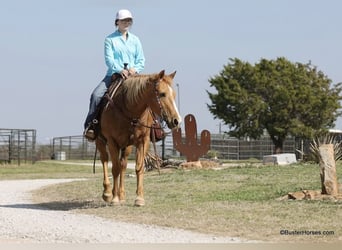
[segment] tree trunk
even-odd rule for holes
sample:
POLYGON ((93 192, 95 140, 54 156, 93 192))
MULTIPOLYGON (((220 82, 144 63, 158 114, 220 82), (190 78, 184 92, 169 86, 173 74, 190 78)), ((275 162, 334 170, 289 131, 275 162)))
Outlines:
POLYGON ((324 144, 320 146, 319 145, 320 173, 322 189, 322 194, 325 194, 335 196, 338 194, 338 185, 336 173, 336 165, 334 157, 334 145, 332 144, 324 144))
POLYGON ((271 139, 274 145, 274 154, 281 154, 283 151, 283 144, 284 140, 280 138, 273 136, 271 136, 271 139))

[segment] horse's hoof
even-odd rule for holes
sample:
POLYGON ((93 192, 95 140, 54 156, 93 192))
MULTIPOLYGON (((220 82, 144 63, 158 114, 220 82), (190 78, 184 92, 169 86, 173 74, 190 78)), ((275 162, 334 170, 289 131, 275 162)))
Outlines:
POLYGON ((103 193, 102 197, 104 201, 108 203, 112 201, 113 200, 113 196, 112 193, 103 193))
POLYGON ((116 195, 111 202, 114 206, 116 206, 120 205, 120 201, 118 197, 116 195))
POLYGON ((123 205, 127 204, 126 203, 126 200, 120 200, 120 204, 123 205))
POLYGON ((135 200, 134 205, 140 207, 140 206, 144 206, 145 204, 144 198, 140 197, 137 197, 135 200))

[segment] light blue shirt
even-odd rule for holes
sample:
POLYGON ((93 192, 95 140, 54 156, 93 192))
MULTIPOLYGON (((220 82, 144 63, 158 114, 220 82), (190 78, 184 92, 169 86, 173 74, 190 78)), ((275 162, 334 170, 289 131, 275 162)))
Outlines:
POLYGON ((133 34, 129 32, 128 33, 126 41, 122 38, 122 33, 117 30, 105 38, 105 44, 104 48, 105 62, 108 68, 106 75, 110 76, 115 73, 120 73, 124 67, 124 63, 128 63, 127 69, 134 68, 138 74, 144 69, 145 59, 141 43, 138 37, 133 34))

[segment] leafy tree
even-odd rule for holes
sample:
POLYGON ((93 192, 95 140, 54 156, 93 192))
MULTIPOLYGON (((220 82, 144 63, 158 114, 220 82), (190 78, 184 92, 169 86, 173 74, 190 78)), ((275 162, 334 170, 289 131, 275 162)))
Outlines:
POLYGON ((331 86, 332 81, 312 64, 292 63, 282 56, 274 60, 261 59, 255 66, 236 58, 230 59, 230 63, 224 66, 223 70, 216 76, 209 79, 211 86, 216 88, 217 93, 211 93, 207 91, 212 103, 207 105, 210 111, 215 117, 223 120, 230 128, 228 134, 240 138, 246 136, 256 139, 266 130, 270 136, 275 146, 275 153, 281 153, 284 141, 289 134, 306 138, 311 138, 319 131, 331 128, 339 115, 341 115, 340 94, 342 87, 342 83, 331 86))

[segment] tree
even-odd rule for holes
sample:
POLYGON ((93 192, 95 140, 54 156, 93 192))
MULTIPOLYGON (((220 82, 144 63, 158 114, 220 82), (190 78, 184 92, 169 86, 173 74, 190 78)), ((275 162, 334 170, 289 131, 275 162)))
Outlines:
POLYGON ((209 79, 211 86, 216 88, 217 93, 207 92, 212 103, 207 105, 214 118, 222 119, 230 129, 228 134, 239 138, 248 136, 257 140, 266 129, 275 146, 275 153, 281 153, 284 141, 288 135, 299 136, 305 138, 311 138, 319 131, 333 127, 337 117, 341 114, 340 95, 342 88, 342 82, 331 87, 332 81, 312 64, 292 63, 282 56, 274 60, 262 59, 254 65, 235 58, 228 63, 218 75, 209 79))

